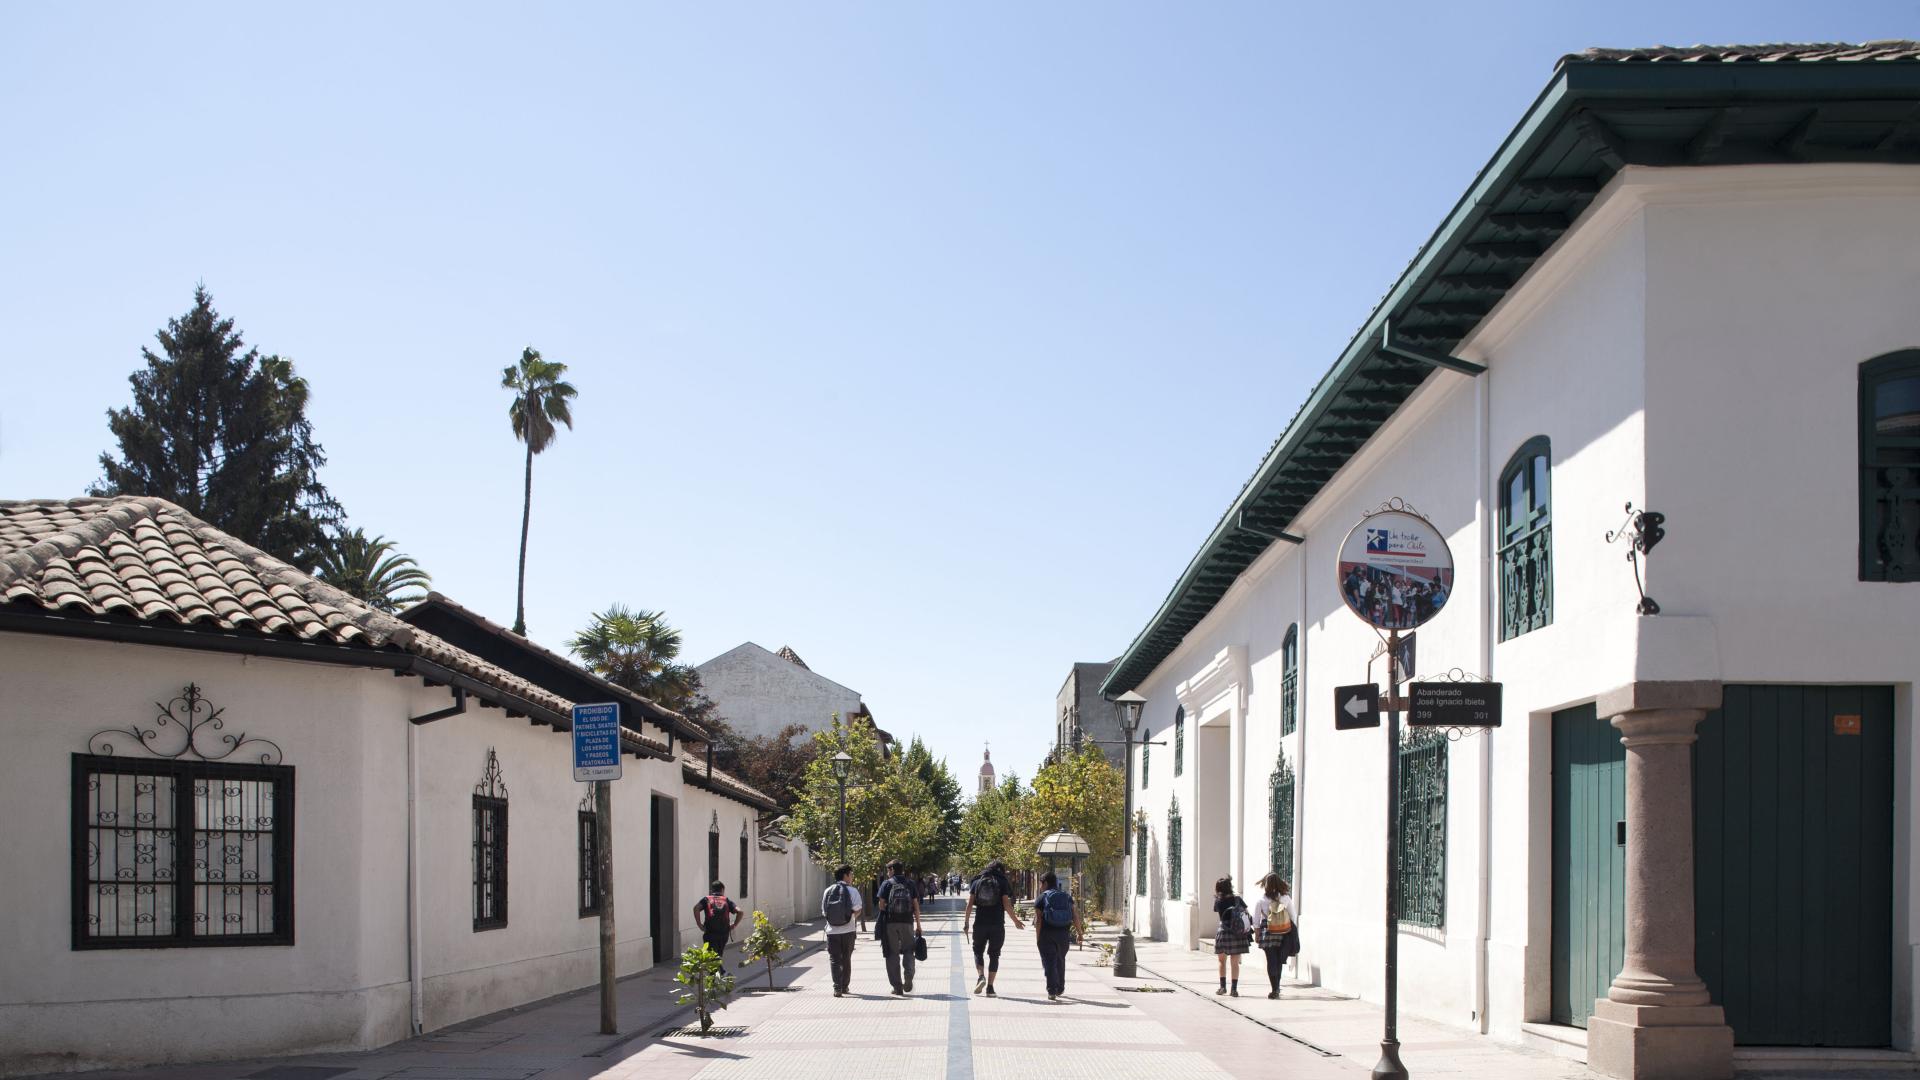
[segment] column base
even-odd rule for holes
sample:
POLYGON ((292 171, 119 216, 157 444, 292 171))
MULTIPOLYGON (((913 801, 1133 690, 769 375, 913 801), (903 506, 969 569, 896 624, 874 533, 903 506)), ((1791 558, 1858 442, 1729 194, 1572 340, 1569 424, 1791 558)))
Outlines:
POLYGON ((1732 1076, 1733 1035, 1720 1006, 1651 1006, 1626 1004, 1603 998, 1597 1000, 1588 1023, 1587 1064, 1595 1073, 1632 1080, 1729 1080, 1732 1076))

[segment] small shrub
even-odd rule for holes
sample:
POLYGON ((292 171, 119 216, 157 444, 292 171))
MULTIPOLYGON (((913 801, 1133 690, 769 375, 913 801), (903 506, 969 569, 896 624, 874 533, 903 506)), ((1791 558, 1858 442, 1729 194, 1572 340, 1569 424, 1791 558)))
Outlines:
POLYGON ((692 1005, 696 1010, 703 1037, 713 1026, 713 1013, 725 1008, 735 986, 735 979, 723 970, 721 956, 704 941, 683 953, 675 982, 686 989, 677 992, 677 1004, 692 1005))
POLYGON ((776 964, 783 953, 793 946, 773 925, 764 912, 757 910, 753 913, 753 928, 742 944, 743 959, 749 962, 759 961, 766 963, 770 990, 774 988, 773 973, 776 964))

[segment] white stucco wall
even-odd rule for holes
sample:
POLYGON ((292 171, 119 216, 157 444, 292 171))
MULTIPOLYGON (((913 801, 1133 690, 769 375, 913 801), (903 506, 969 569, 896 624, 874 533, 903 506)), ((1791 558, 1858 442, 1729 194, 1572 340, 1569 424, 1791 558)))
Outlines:
POLYGON ((717 704, 719 713, 742 734, 772 736, 789 724, 800 724, 812 731, 827 727, 835 714, 847 719, 861 709, 860 693, 788 661, 750 641, 696 666, 706 693, 717 704))
POLYGON ((1303 932, 1302 972, 1333 989, 1378 1000, 1381 990, 1385 743, 1380 733, 1332 730, 1332 687, 1364 680, 1377 637, 1339 603, 1332 574, 1338 545, 1359 517, 1395 495, 1410 500, 1448 535, 1459 575, 1448 609, 1418 633, 1421 674, 1459 667, 1505 683, 1505 727, 1450 747, 1446 928, 1401 933, 1401 1005, 1408 1011, 1517 1040, 1523 1022, 1546 1020, 1551 973, 1551 713, 1638 679, 1895 684, 1897 741, 1896 1044, 1912 1045, 1915 949, 1911 724, 1920 612, 1909 587, 1857 581, 1856 370, 1860 361, 1920 342, 1920 169, 1871 167, 1626 170, 1459 351, 1490 366, 1478 380, 1443 372, 1427 382, 1292 526, 1306 545, 1274 544, 1140 687, 1152 737, 1170 740, 1175 705, 1187 704, 1185 775, 1173 777, 1173 746, 1152 749, 1151 787, 1138 798, 1150 826, 1149 900, 1135 909, 1140 931, 1182 942, 1212 933, 1211 878, 1229 871, 1244 892, 1267 865, 1267 782, 1279 743, 1281 643, 1290 622, 1301 622, 1300 731, 1284 740, 1297 773, 1296 892, 1303 932), (1535 434, 1552 440, 1555 616, 1551 625, 1500 644, 1490 558, 1497 476, 1515 450, 1535 434), (1647 585, 1664 614, 1643 619, 1622 545, 1605 544, 1627 501, 1668 514, 1668 536, 1649 561, 1647 585), (1166 806, 1177 794, 1185 822, 1185 898, 1166 901, 1166 806))

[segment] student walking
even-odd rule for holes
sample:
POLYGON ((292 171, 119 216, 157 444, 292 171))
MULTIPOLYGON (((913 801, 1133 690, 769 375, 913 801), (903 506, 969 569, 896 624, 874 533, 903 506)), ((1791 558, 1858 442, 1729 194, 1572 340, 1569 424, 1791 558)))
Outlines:
POLYGON ((1012 909, 1010 897, 1012 888, 1002 861, 993 859, 969 886, 969 893, 963 916, 963 935, 968 935, 972 945, 976 966, 975 995, 997 996, 994 986, 1006 933, 1006 920, 1011 917, 1017 930, 1024 928, 1016 912, 1012 909))
POLYGON ((1056 874, 1050 871, 1040 877, 1043 890, 1035 904, 1034 922, 1038 946, 1044 970, 1049 1001, 1057 1001, 1065 992, 1065 974, 1066 956, 1069 946, 1080 941, 1084 928, 1070 892, 1061 887, 1056 874))
POLYGON ((829 955, 834 997, 844 996, 850 987, 851 962, 858 931, 865 928, 864 908, 859 891, 851 882, 851 867, 843 865, 834 870, 834 880, 823 893, 822 912, 828 924, 825 932, 829 955))
POLYGON ((903 996, 912 991, 916 960, 915 956, 916 940, 920 934, 920 907, 915 883, 906 875, 902 861, 893 860, 888 865, 889 878, 878 886, 876 903, 884 914, 885 925, 883 947, 888 975, 894 996, 903 996))
POLYGON ((742 917, 740 909, 726 896, 724 882, 717 880, 710 882, 709 894, 694 905, 693 916, 695 924, 701 931, 705 942, 718 954, 724 957, 724 951, 732 931, 742 917))
POLYGON ((1253 918, 1259 943, 1264 952, 1270 984, 1269 999, 1279 999, 1281 974, 1286 961, 1299 952, 1298 935, 1290 904, 1290 885, 1276 873, 1270 873, 1261 880, 1263 895, 1254 905, 1253 918))
POLYGON ((1249 951, 1252 935, 1252 919, 1244 902, 1234 891, 1232 879, 1224 876, 1216 882, 1214 910, 1220 919, 1214 940, 1214 951, 1218 959, 1220 984, 1216 994, 1238 996, 1238 985, 1242 956, 1249 951), (1229 958, 1231 962, 1231 990, 1228 977, 1229 958))

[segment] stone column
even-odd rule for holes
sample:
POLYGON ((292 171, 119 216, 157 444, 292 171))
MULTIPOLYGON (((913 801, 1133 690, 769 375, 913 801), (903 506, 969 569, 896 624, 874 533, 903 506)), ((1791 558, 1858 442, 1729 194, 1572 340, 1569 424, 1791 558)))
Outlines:
POLYGON ((1626 751, 1625 961, 1606 998, 1597 1000, 1588 1027, 1588 1065, 1598 1073, 1637 1080, 1713 1080, 1732 1077, 1732 1032, 1695 969, 1695 933, 1692 755, 1699 722, 1720 699, 1718 683, 1638 683, 1602 697, 1599 705, 1621 734, 1626 751))

